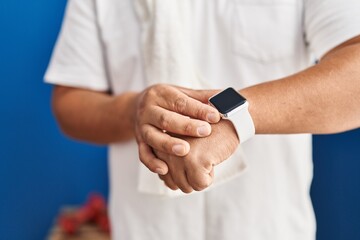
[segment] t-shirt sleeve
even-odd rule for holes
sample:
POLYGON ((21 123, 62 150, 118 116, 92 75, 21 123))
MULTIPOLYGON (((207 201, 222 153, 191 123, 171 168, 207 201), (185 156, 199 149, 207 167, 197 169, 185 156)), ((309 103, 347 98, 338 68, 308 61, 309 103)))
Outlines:
POLYGON ((105 91, 109 90, 109 83, 106 74, 103 48, 97 22, 95 4, 93 0, 69 0, 62 27, 49 66, 45 75, 45 82, 53 84, 74 87, 83 88, 100 91, 105 91))
POLYGON ((348 40, 359 35, 360 35, 360 0, 305 0, 305 29, 306 39, 309 45, 310 49, 315 55, 319 59, 325 55, 329 51, 335 47, 348 40))

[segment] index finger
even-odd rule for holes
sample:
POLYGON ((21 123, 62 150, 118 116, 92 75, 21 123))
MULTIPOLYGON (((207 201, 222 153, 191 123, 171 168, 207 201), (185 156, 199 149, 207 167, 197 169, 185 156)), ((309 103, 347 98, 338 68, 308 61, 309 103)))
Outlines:
POLYGON ((163 107, 169 110, 179 113, 183 115, 202 120, 206 121, 210 123, 217 123, 220 119, 220 114, 216 109, 209 105, 201 102, 195 99, 188 96, 184 93, 179 90, 177 91, 168 91, 163 93, 163 99, 165 99, 163 107))

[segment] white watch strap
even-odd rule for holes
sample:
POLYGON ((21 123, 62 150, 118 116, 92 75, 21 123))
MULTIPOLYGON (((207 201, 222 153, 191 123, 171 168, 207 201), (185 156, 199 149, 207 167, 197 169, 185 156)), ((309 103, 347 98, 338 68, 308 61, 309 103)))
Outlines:
POLYGON ((230 120, 233 124, 236 130, 241 143, 243 143, 255 135, 255 129, 253 121, 251 116, 248 110, 249 103, 245 101, 245 103, 228 116, 226 119, 230 120))

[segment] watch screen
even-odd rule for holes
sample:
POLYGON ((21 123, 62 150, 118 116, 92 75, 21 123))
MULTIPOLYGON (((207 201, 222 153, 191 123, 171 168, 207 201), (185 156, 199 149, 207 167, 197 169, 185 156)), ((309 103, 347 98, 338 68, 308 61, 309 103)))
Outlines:
POLYGON ((227 89, 221 92, 208 100, 221 114, 226 114, 230 112, 236 108, 240 106, 246 102, 246 99, 240 95, 237 91, 232 88, 227 88, 227 89))

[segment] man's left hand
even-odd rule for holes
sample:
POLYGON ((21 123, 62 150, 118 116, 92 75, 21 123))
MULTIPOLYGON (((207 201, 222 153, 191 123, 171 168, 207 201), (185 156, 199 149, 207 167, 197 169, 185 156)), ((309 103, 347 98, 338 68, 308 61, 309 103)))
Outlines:
POLYGON ((214 177, 214 167, 230 157, 235 151, 239 143, 239 140, 231 121, 223 120, 216 124, 211 125, 213 130, 210 136, 203 138, 181 137, 190 144, 190 151, 188 155, 181 157, 172 155, 157 151, 155 153, 159 159, 163 160, 168 165, 169 171, 166 175, 159 175, 159 176, 169 188, 175 190, 179 188, 185 193, 189 193, 194 190, 199 191, 203 190, 211 185, 214 177))

